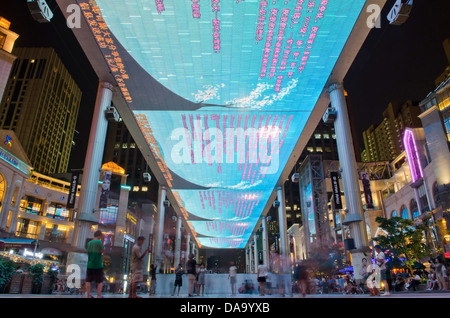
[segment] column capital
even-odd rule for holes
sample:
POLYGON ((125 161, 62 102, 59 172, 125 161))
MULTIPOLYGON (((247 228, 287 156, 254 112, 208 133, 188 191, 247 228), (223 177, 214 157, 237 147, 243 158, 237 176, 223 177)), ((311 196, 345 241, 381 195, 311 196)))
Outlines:
POLYGON ((108 82, 101 81, 99 85, 101 88, 105 88, 108 89, 113 92, 114 90, 114 85, 108 82))
POLYGON ((334 91, 340 89, 338 90, 343 90, 344 88, 342 83, 333 83, 329 85, 327 89, 328 93, 330 93, 334 91))

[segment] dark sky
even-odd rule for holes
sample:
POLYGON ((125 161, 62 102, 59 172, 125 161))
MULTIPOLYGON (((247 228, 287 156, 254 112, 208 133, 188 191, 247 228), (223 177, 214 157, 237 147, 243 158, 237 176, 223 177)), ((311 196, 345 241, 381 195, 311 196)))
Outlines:
POLYGON ((408 100, 419 101, 423 100, 429 92, 435 88, 434 81, 444 70, 448 63, 442 44, 444 39, 450 37, 450 0, 415 0, 410 17, 405 24, 398 26, 389 25, 386 17, 395 0, 388 0, 382 12, 382 27, 371 31, 362 48, 358 54, 344 81, 344 85, 351 98, 356 119, 356 127, 361 141, 362 131, 366 129, 373 123, 378 124, 382 119, 382 112, 387 106, 390 101, 404 101, 408 100))
MULTIPOLYGON (((403 26, 390 26, 385 17, 396 0, 388 0, 382 14, 382 28, 372 30, 356 58, 345 79, 344 84, 352 100, 358 133, 358 137, 361 141, 361 132, 373 123, 378 124, 381 120, 381 114, 390 101, 414 100, 421 101, 434 87, 434 79, 439 76, 448 64, 441 42, 450 35, 450 0, 416 0, 409 20, 403 26)), ((69 168, 82 168, 88 140, 90 126, 97 88, 97 78, 77 42, 71 30, 66 27, 65 21, 54 0, 46 0, 56 15, 51 23, 41 24, 34 21, 29 14, 25 0, 13 0, 0 7, 0 15, 11 21, 11 29, 20 35, 15 46, 53 46, 83 92, 83 96, 77 126, 79 133, 76 147, 72 153, 69 168)))

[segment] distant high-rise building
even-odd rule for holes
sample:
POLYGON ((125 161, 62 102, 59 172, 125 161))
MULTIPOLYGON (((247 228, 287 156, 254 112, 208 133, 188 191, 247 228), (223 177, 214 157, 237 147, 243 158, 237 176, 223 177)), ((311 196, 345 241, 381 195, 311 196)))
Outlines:
POLYGON ((53 48, 16 48, 12 51, 18 58, 14 62, 0 107, 0 129, 9 129, 14 131, 24 148, 35 170, 44 174, 63 173, 67 170, 82 93, 53 48))
POLYGON ((11 69, 16 56, 11 53, 13 49, 15 42, 19 35, 10 30, 10 22, 4 18, 0 16, 0 99, 3 95, 4 91, 11 69))
POLYGON ((450 77, 450 38, 446 38, 442 43, 443 47, 447 60, 449 64, 435 81, 435 86, 438 87, 450 77))
POLYGON ((122 120, 118 122, 110 122, 108 125, 108 130, 104 153, 103 162, 113 162, 124 168, 128 176, 127 183, 131 188, 129 200, 130 204, 137 203, 143 203, 149 200, 157 203, 158 195, 158 183, 153 175, 136 143, 122 120), (144 178, 144 173, 149 173, 152 179, 149 181, 144 178))
POLYGON ((404 150, 402 142, 404 127, 420 127, 421 125, 420 119, 417 117, 420 113, 420 108, 411 101, 407 101, 403 103, 399 102, 391 102, 383 113, 383 120, 378 126, 372 125, 363 132, 364 148, 361 154, 363 162, 391 161, 395 158, 404 150))

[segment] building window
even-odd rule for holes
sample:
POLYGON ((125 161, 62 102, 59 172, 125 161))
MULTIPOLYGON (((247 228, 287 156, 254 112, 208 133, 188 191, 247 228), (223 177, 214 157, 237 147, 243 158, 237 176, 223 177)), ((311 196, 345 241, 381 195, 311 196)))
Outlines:
POLYGON ((394 217, 398 217, 398 215, 396 211, 397 210, 393 210, 391 213, 391 218, 394 217))
POLYGON ((414 199, 412 199, 410 203, 410 210, 414 221, 416 219, 420 216, 420 213, 418 207, 417 201, 414 199))
POLYGON ((63 220, 68 221, 69 219, 69 210, 66 209, 64 205, 58 203, 54 203, 52 202, 48 207, 45 216, 59 220, 63 220))
POLYGON ((418 189, 419 198, 420 204, 422 208, 422 213, 430 211, 430 207, 429 206, 425 188, 426 187, 422 184, 418 189))
POLYGON ((38 215, 42 215, 43 200, 30 196, 26 196, 21 200, 20 209, 20 210, 24 212, 38 215))
POLYGON ((404 219, 409 219, 409 215, 407 207, 404 204, 401 208, 401 217, 404 219))

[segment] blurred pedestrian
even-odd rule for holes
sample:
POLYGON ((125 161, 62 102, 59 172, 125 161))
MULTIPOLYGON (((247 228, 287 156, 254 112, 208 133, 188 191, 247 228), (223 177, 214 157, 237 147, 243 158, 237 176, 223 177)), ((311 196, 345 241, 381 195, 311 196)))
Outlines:
POLYGON ((155 294, 156 292, 156 287, 157 281, 156 277, 157 265, 153 264, 151 264, 150 267, 150 276, 151 280, 150 283, 150 287, 149 294, 150 296, 155 294))
POLYGON ((447 290, 446 284, 447 272, 446 268, 443 262, 438 258, 436 260, 435 266, 436 278, 438 283, 439 289, 440 290, 447 290))
POLYGON ((186 263, 186 268, 187 276, 189 281, 188 290, 188 296, 191 297, 193 296, 194 286, 195 281, 196 277, 196 267, 197 263, 196 262, 193 258, 194 257, 192 253, 191 255, 190 253, 188 261, 186 263))
POLYGON ((232 295, 232 296, 236 295, 236 284, 237 268, 234 262, 231 262, 230 264, 229 273, 228 277, 230 280, 232 295))
POLYGON ((182 276, 184 272, 184 271, 181 264, 180 263, 175 271, 175 280, 174 287, 173 291, 172 296, 174 296, 176 288, 177 286, 178 288, 178 294, 177 294, 179 297, 181 286, 182 288, 182 276))
POLYGON ((86 250, 88 254, 88 259, 86 277, 86 290, 88 298, 93 298, 91 295, 91 283, 93 282, 97 283, 97 298, 102 298, 101 291, 102 291, 104 276, 103 269, 103 265, 102 254, 104 250, 104 246, 102 242, 102 232, 98 229, 94 234, 94 239, 88 242, 86 250))
POLYGON ((308 280, 308 275, 306 267, 301 263, 297 263, 295 267, 294 272, 294 278, 296 281, 298 290, 302 292, 303 297, 305 297, 307 292, 308 280))
POLYGON ((197 296, 200 296, 200 289, 203 297, 204 295, 205 284, 206 276, 206 269, 204 265, 204 263, 201 263, 198 269, 197 274, 197 296))
POLYGON ((142 246, 145 240, 144 236, 137 237, 136 243, 133 247, 131 253, 130 267, 131 271, 131 280, 129 292, 129 298, 142 298, 137 295, 137 285, 143 281, 143 259, 146 254, 149 250, 149 247, 142 252, 142 246))
POLYGON ((437 283, 437 281, 435 273, 435 269, 433 268, 431 268, 429 274, 428 273, 427 289, 425 289, 430 291, 434 289, 437 283))
POLYGON ((385 290, 383 296, 390 296, 389 285, 387 281, 387 277, 385 259, 385 255, 382 251, 380 245, 376 245, 375 247, 376 255, 376 261, 380 269, 380 280, 383 281, 385 290))
POLYGON ((264 265, 262 260, 260 260, 259 263, 257 270, 257 275, 260 288, 260 296, 264 296, 265 294, 265 285, 268 274, 268 270, 266 266, 264 265))

